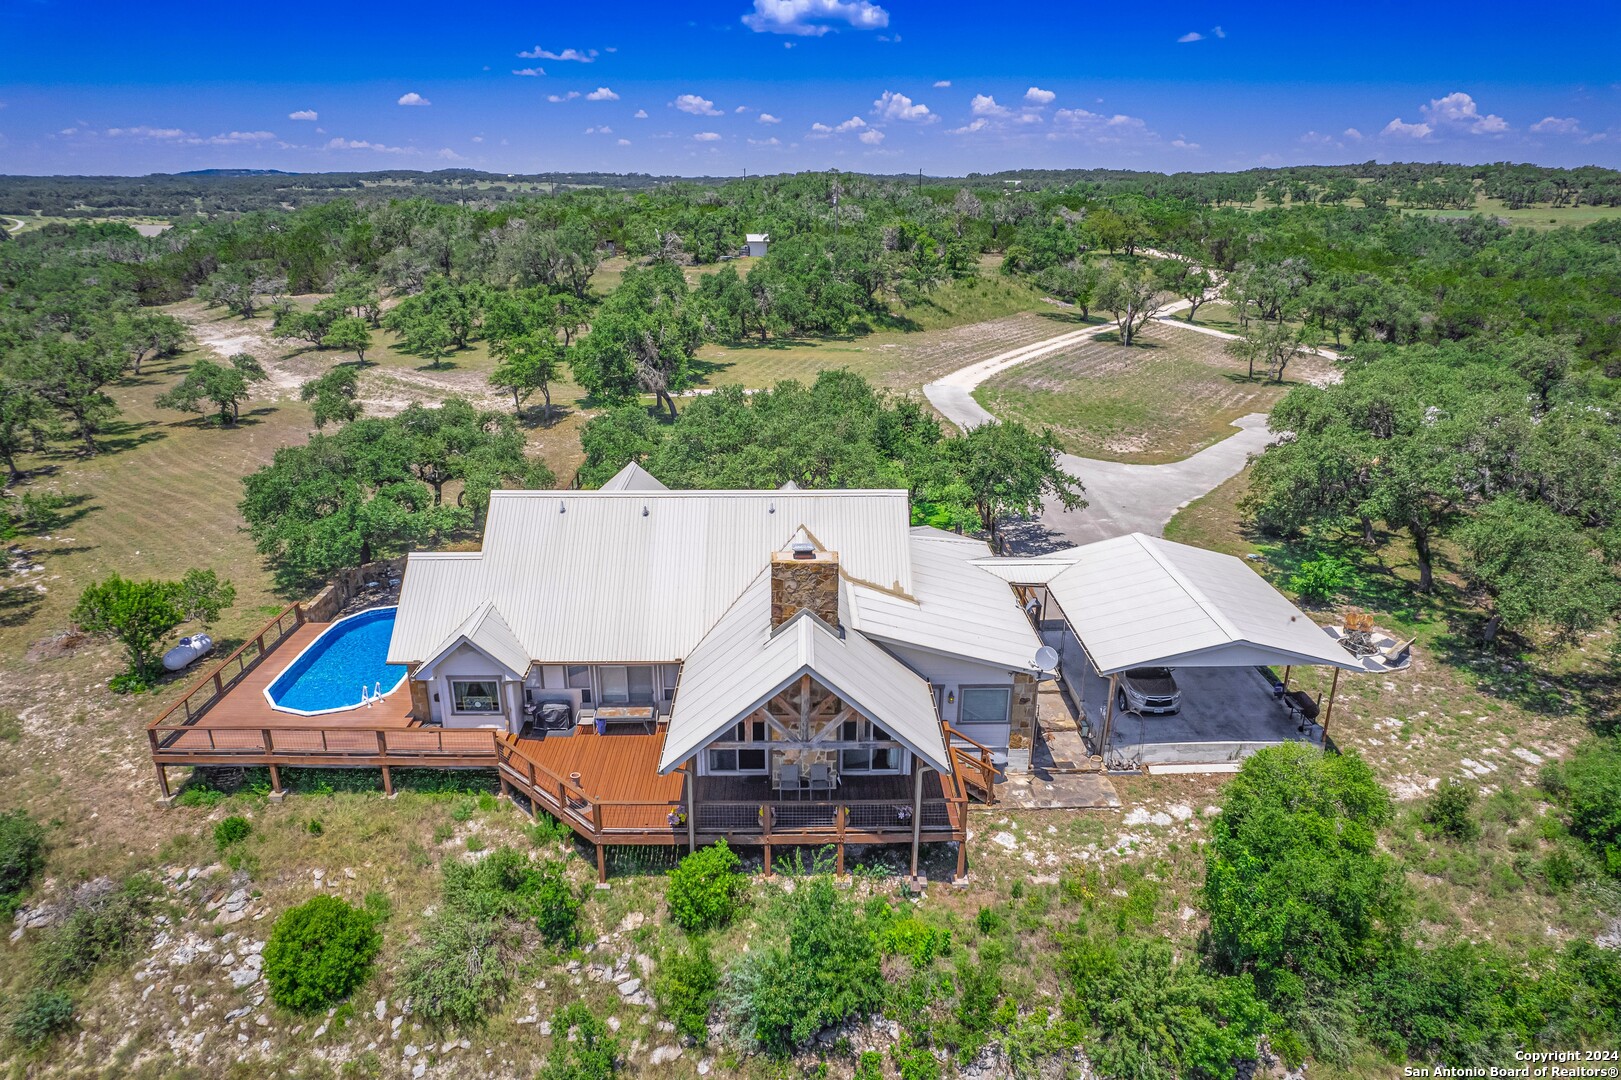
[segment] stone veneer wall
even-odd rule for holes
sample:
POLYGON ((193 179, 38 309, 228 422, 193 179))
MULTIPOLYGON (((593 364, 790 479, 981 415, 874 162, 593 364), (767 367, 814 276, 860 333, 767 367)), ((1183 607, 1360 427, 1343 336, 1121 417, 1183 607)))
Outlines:
POLYGON ((310 621, 322 622, 331 620, 357 595, 368 585, 375 582, 386 585, 389 580, 400 577, 405 565, 405 556, 394 559, 375 561, 356 568, 350 568, 340 571, 331 583, 303 605, 305 618, 310 621))
POLYGON ((802 610, 808 609, 831 626, 838 626, 838 561, 836 553, 818 551, 812 559, 796 559, 789 553, 774 553, 771 562, 771 625, 776 628, 802 610))
POLYGON ((1010 747, 1025 748, 1032 746, 1036 731, 1037 707, 1037 681, 1034 675, 1026 673, 1014 674, 1010 711, 1010 747))

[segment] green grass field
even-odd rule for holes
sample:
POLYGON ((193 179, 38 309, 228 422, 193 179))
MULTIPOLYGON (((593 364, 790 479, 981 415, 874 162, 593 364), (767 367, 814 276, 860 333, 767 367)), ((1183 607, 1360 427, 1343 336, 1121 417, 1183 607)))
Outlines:
POLYGON ((979 387, 974 397, 995 416, 1053 429, 1066 449, 1082 456, 1137 463, 1157 463, 1180 460, 1232 433, 1231 421, 1250 413, 1267 411, 1287 389, 1324 365, 1313 358, 1297 362, 1282 385, 1246 377, 1246 367, 1226 354, 1223 339, 1151 323, 1131 348, 1120 347, 1113 331, 1057 353, 1004 371, 979 387))

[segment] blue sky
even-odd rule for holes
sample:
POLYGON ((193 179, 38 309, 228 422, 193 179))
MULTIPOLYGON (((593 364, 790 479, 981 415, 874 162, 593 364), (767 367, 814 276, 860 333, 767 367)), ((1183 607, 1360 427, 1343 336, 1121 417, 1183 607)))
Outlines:
POLYGON ((140 173, 214 167, 254 167, 304 171, 463 166, 498 171, 596 170, 718 175, 822 168, 948 174, 1022 167, 1121 167, 1169 171, 1370 160, 1527 161, 1553 165, 1621 165, 1621 2, 1570 9, 1481 2, 1472 5, 1271 3, 973 4, 916 0, 709 0, 680 4, 641 2, 357 5, 343 2, 218 5, 76 3, 69 0, 0 0, 8 46, 0 61, 0 173, 140 173))

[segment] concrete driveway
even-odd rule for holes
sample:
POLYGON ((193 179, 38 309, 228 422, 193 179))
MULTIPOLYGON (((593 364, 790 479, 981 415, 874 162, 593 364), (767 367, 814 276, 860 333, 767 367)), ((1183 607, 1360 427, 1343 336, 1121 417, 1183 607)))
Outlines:
MULTIPOLYGON (((1258 453, 1270 439, 1265 414, 1253 413, 1234 421, 1235 434, 1181 461, 1157 465, 1129 464, 1060 454, 1061 466, 1083 480, 1088 507, 1068 512, 1055 500, 1049 501, 1038 521, 1005 523, 1003 531, 1014 552, 1036 553, 1136 532, 1159 535, 1177 510, 1243 470, 1250 454, 1258 453)), ((1105 323, 1011 350, 949 374, 924 386, 924 394, 940 413, 965 431, 995 418, 973 398, 973 390, 996 373, 1066 348, 1113 328, 1113 324, 1105 323)), ((1164 317, 1187 307, 1185 300, 1161 308, 1156 317, 1164 317)), ((1168 323, 1185 329, 1185 323, 1168 323)))

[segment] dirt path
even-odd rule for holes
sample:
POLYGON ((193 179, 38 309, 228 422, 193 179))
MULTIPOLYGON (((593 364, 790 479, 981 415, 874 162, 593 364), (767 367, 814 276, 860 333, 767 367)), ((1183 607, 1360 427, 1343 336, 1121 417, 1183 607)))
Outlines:
POLYGON ((12 223, 6 227, 6 231, 14 234, 19 232, 24 228, 26 223, 23 219, 14 217, 7 215, 0 215, 1 218, 12 223))

